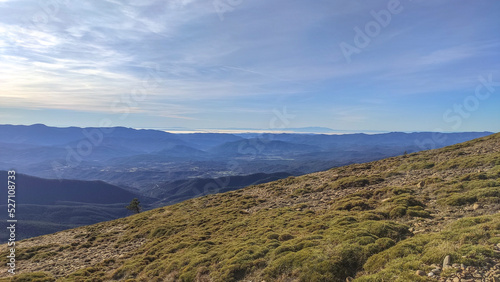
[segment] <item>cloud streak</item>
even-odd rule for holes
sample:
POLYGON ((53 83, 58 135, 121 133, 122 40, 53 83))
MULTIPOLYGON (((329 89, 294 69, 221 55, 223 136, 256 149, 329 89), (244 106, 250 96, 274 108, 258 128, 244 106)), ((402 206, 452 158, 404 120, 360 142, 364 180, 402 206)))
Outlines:
MULTIPOLYGON (((30 109, 49 109, 88 112, 89 116, 112 113, 112 105, 138 89, 147 92, 146 99, 129 108, 135 115, 133 124, 149 121, 153 117, 170 120, 172 126, 188 126, 201 127, 200 117, 214 115, 213 122, 224 124, 231 120, 230 126, 249 125, 256 113, 286 106, 303 113, 303 126, 335 126, 319 114, 336 116, 345 128, 351 126, 365 129, 376 126, 369 121, 382 103, 363 104, 367 100, 383 100, 398 98, 403 104, 422 94, 422 101, 432 94, 436 103, 447 103, 450 91, 464 93, 473 86, 478 75, 488 73, 500 76, 499 41, 492 37, 500 20, 493 12, 500 4, 492 0, 475 3, 473 8, 447 0, 434 3, 432 13, 422 1, 402 1, 404 16, 394 18, 390 25, 350 64, 346 63, 338 46, 340 42, 352 40, 354 27, 362 25, 371 19, 371 10, 377 11, 387 6, 387 1, 318 1, 310 4, 300 1, 246 1, 224 16, 221 22, 211 1, 194 0, 148 1, 130 0, 85 1, 63 0, 48 3, 31 0, 16 1, 0 1, 3 16, 0 20, 0 102, 3 107, 30 109), (154 87, 144 87, 145 80, 151 73, 151 65, 158 82, 154 87), (330 104, 339 102, 347 108, 334 113, 330 104), (365 115, 354 115, 350 109, 364 108, 365 115), (221 114, 213 114, 219 106, 221 114)), ((423 128, 412 120, 409 126, 416 129, 423 128)), ((383 128, 390 129, 391 119, 386 119, 383 128)))

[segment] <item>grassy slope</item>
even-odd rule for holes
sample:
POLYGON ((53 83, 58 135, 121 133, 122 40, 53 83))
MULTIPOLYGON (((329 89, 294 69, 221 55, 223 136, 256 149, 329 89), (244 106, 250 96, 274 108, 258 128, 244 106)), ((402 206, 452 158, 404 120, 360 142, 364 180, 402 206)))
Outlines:
MULTIPOLYGON (((424 281, 428 279, 414 275, 416 269, 429 271, 432 263, 441 263, 445 255, 450 255, 453 262, 469 265, 480 265, 499 257, 493 250, 493 245, 500 242, 500 180, 500 133, 491 136, 444 148, 374 162, 343 167, 299 177, 293 177, 232 192, 199 198, 125 218, 18 242, 18 269, 21 274, 13 280, 38 277, 39 281, 53 281, 52 277, 73 281, 127 280, 136 281, 344 281, 347 276, 356 277, 356 281, 424 281)), ((6 270, 4 266, 0 271, 5 276, 6 270)))

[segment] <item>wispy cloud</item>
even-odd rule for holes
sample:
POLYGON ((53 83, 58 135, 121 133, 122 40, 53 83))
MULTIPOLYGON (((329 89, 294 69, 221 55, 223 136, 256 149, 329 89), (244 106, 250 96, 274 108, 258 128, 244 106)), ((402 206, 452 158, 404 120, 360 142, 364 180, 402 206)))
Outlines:
POLYGON ((286 105, 308 115, 301 124, 334 127, 320 115, 329 114, 347 126, 369 125, 370 118, 385 99, 397 97, 416 97, 423 94, 445 95, 451 91, 463 91, 473 86, 478 75, 500 68, 499 41, 492 37, 500 21, 494 11, 500 4, 492 0, 474 4, 474 9, 446 0, 430 3, 415 0, 403 2, 404 14, 394 16, 391 22, 351 64, 347 64, 338 46, 341 41, 351 42, 355 36, 353 28, 373 20, 371 12, 387 8, 387 1, 317 1, 313 3, 298 1, 245 1, 220 20, 212 1, 194 0, 57 1, 57 6, 33 0, 15 1, 0 1, 1 16, 0 21, 0 102, 3 107, 31 109, 52 109, 107 114, 116 102, 125 100, 137 90, 148 92, 144 101, 136 101, 128 109, 137 116, 168 118, 193 126, 204 117, 212 114, 214 122, 233 122, 235 127, 275 107, 286 105), (349 100, 344 109, 333 110, 327 102, 349 100), (148 81, 154 73, 154 88, 148 81))

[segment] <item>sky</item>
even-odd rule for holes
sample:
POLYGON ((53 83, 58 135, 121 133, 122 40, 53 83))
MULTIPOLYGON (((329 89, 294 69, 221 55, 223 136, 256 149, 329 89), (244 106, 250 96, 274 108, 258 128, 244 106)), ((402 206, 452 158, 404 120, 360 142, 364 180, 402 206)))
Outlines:
POLYGON ((42 123, 52 126, 123 126, 137 128, 214 129, 233 128, 278 129, 282 128, 325 127, 337 130, 360 131, 500 131, 500 0, 462 0, 271 0, 93 0, 0 0, 0 124, 29 124, 42 123))

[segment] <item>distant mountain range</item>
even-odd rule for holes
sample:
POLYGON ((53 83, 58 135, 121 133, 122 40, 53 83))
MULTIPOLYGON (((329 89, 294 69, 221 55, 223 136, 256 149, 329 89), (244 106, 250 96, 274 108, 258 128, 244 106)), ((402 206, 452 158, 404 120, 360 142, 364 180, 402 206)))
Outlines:
POLYGON ((123 127, 103 128, 57 128, 38 124, 30 126, 0 125, 0 170, 15 169, 21 176, 19 202, 22 208, 19 215, 27 221, 33 219, 25 234, 38 235, 79 225, 117 218, 127 215, 124 205, 137 196, 147 209, 213 193, 224 192, 291 176, 296 176, 350 164, 371 161, 459 143, 491 134, 486 132, 452 133, 440 134, 428 132, 416 133, 348 134, 343 135, 274 133, 257 134, 253 133, 240 134, 206 133, 176 134, 155 130, 137 130, 123 127))
POLYGON ((32 126, 0 125, 0 169, 16 168, 20 172, 41 177, 58 179, 102 180, 134 191, 147 189, 158 182, 173 181, 196 177, 209 178, 216 178, 222 175, 245 175, 259 173, 287 172, 294 174, 305 174, 355 162, 363 162, 433 148, 437 148, 469 140, 491 134, 490 132, 450 133, 436 137, 436 133, 403 133, 331 135, 317 134, 219 134, 211 133, 175 134, 154 130, 137 130, 123 127, 105 128, 58 128, 37 124, 32 126))

